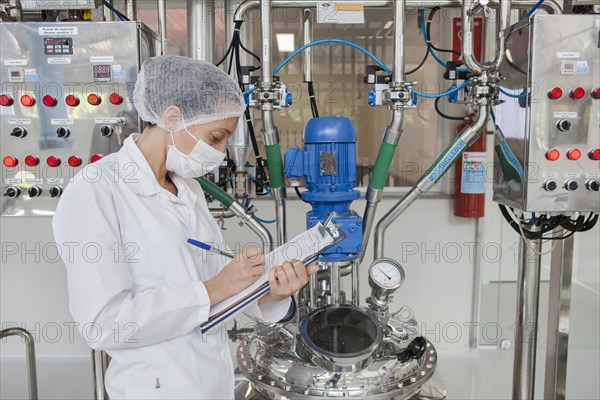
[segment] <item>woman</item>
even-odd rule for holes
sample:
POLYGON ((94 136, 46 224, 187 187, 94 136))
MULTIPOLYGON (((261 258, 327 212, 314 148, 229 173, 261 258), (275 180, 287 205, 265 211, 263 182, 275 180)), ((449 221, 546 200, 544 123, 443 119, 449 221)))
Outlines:
MULTIPOLYGON (((106 376, 106 389, 111 399, 233 399, 233 368, 225 334, 219 330, 202 335, 197 327, 207 320, 211 306, 244 289, 259 278, 266 260, 258 248, 250 248, 230 260, 192 248, 185 241, 189 237, 221 246, 222 234, 210 213, 202 189, 192 178, 209 173, 224 160, 228 137, 233 133, 245 107, 239 88, 227 74, 207 63, 183 57, 162 56, 145 61, 136 83, 134 102, 141 118, 149 124, 141 135, 135 134, 126 139, 121 151, 109 155, 82 170, 64 192, 53 220, 54 234, 67 268, 70 309, 86 342, 94 349, 104 350, 112 357, 106 376)), ((294 311, 290 296, 305 285, 316 267, 305 268, 300 261, 292 261, 270 271, 270 292, 245 310, 248 315, 270 322, 280 321, 294 311)))

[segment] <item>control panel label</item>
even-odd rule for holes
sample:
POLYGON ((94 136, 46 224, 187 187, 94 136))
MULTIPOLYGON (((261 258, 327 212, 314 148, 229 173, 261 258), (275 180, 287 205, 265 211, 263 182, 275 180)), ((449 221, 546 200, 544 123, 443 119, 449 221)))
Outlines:
POLYGON ((64 184, 64 178, 47 178, 46 181, 49 184, 57 184, 61 185, 64 184))
POLYGON ((90 62, 93 63, 110 63, 114 62, 114 56, 91 56, 90 58, 90 62))
POLYGON ((74 124, 74 120, 73 119, 61 118, 59 119, 51 119, 51 124, 54 125, 72 125, 74 124))
POLYGON ((119 117, 96 117, 95 119, 95 123, 98 124, 117 124, 119 121, 119 117))
POLYGON ((581 177, 581 173, 565 172, 564 175, 565 179, 579 179, 581 177))
POLYGON ((554 118, 560 118, 565 119, 563 118, 571 119, 575 119, 578 117, 578 113, 576 112, 553 112, 554 118))
POLYGON ((580 58, 581 55, 580 52, 557 52, 556 54, 557 58, 568 58, 573 59, 580 58))
POLYGON ((555 179, 559 177, 559 173, 555 172, 543 172, 542 174, 542 178, 544 179, 548 179, 555 178, 555 179))
POLYGON ((5 180, 5 184, 8 185, 19 185, 22 183, 20 178, 6 178, 5 180))
POLYGON ((69 36, 78 34, 78 27, 66 26, 61 26, 57 27, 38 27, 38 34, 42 36, 60 36, 64 35, 69 36))
POLYGON ((600 179, 600 173, 586 173, 585 177, 587 178, 585 179, 600 179))
POLYGON ((48 64, 71 64, 71 58, 69 57, 50 57, 46 60, 48 60, 48 64))
POLYGON ((27 175, 25 178, 25 182, 29 184, 43 184, 44 182, 42 178, 38 178, 37 176, 33 175, 27 175))
POLYGON ((37 82, 38 80, 38 76, 35 68, 30 68, 32 69, 26 69, 24 70, 25 78, 25 82, 37 82))
POLYGON ((31 119, 27 118, 8 118, 8 124, 11 125, 30 125, 31 123, 31 119))
POLYGON ((28 64, 28 60, 26 59, 7 59, 9 60, 4 60, 4 65, 7 66, 25 66, 28 64))

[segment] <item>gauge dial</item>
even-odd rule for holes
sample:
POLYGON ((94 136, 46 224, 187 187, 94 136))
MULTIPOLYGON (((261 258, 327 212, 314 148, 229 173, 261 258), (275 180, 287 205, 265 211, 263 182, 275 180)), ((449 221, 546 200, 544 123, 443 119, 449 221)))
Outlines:
POLYGON ((383 289, 391 290, 396 289, 403 283, 404 277, 404 272, 401 266, 396 261, 389 259, 383 258, 375 261, 371 266, 369 272, 370 277, 373 283, 383 289))

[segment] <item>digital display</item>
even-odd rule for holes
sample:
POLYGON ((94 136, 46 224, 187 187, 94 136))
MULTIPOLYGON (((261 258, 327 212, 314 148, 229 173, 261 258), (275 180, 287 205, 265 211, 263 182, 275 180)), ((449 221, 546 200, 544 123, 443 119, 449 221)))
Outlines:
POLYGON ((112 69, 110 64, 105 64, 101 65, 93 65, 93 74, 94 82, 111 82, 112 80, 112 69))

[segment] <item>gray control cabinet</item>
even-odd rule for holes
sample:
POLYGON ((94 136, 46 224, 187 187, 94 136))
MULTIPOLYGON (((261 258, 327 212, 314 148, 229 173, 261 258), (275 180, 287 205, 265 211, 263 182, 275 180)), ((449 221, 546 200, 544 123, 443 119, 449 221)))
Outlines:
POLYGON ((0 138, 2 163, 1 216, 51 216, 66 185, 86 165, 98 158, 118 150, 122 142, 130 133, 140 131, 140 122, 132 101, 134 86, 141 63, 148 57, 157 55, 158 37, 144 25, 137 22, 99 22, 47 23, 0 23, 0 138))
POLYGON ((494 201, 520 210, 536 212, 600 211, 600 195, 598 191, 600 171, 600 17, 596 15, 539 15, 518 23, 505 31, 506 45, 506 58, 502 68, 503 86, 517 95, 527 88, 530 94, 519 99, 504 97, 505 103, 496 108, 498 116, 497 122, 502 130, 508 144, 524 171, 524 179, 517 179, 514 174, 505 174, 496 154, 494 165, 494 201))

